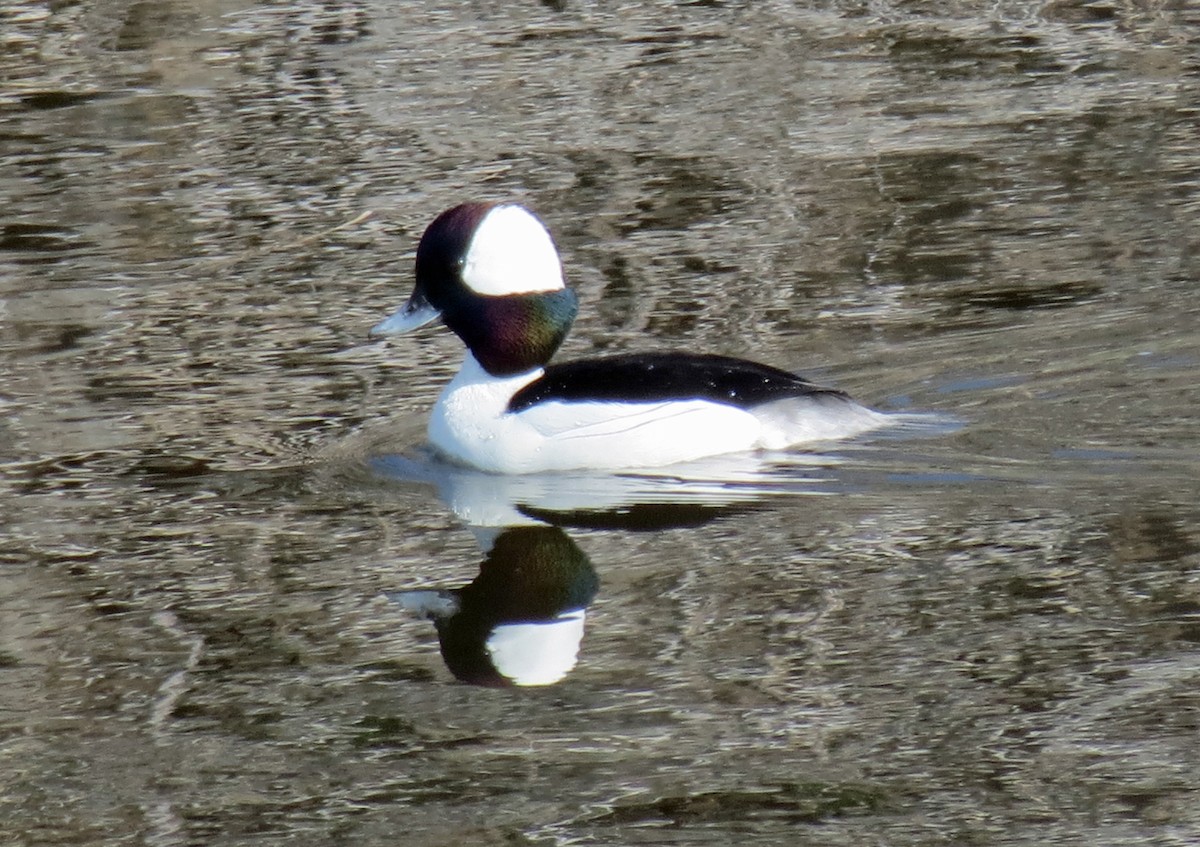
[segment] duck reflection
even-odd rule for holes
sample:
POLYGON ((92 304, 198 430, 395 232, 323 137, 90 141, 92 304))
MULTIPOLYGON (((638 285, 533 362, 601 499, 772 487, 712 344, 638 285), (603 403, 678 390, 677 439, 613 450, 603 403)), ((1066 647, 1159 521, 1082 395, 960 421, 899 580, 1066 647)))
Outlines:
POLYGON ((400 591, 387 595, 404 608, 431 618, 436 627, 443 659, 456 678, 472 684, 496 686, 536 686, 557 683, 574 668, 583 636, 586 613, 599 588, 599 579, 588 557, 561 529, 551 526, 523 526, 506 528, 495 537, 474 581, 457 589, 400 591))
POLYGON ((737 479, 708 463, 691 467, 687 476, 678 472, 632 475, 569 474, 506 476, 487 474, 421 456, 387 455, 368 460, 372 474, 391 483, 433 485, 442 501, 474 532, 486 554, 475 579, 463 587, 397 591, 387 596, 403 608, 433 620, 446 666, 462 682, 492 686, 543 686, 560 682, 576 665, 583 639, 587 608, 597 595, 600 580, 589 558, 564 531, 565 526, 641 531, 698 526, 726 515, 755 508, 779 489, 761 477, 737 479))
POLYGON ((447 463, 429 456, 393 454, 369 458, 367 466, 374 476, 391 482, 433 485, 441 499, 466 526, 474 528, 494 528, 535 523, 553 526, 641 531, 700 526, 717 518, 755 508, 772 497, 826 493, 821 473, 836 460, 822 456, 795 456, 786 464, 721 457, 647 472, 622 474, 574 473, 494 475, 447 463))

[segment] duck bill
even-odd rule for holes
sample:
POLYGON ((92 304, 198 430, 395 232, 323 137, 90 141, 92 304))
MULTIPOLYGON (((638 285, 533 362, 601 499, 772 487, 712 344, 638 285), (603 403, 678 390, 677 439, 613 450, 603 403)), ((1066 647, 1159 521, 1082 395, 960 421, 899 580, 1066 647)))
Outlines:
POLYGON ((427 324, 440 317, 440 311, 427 301, 422 293, 415 291, 406 304, 369 330, 369 337, 378 337, 409 332, 427 324))

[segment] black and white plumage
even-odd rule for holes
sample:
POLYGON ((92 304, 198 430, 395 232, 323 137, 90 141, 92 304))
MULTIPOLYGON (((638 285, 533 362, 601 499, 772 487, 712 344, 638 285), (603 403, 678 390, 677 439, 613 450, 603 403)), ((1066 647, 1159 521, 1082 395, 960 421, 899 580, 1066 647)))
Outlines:
POLYGON ((372 330, 375 335, 409 331, 440 316, 469 348, 462 368, 441 394, 428 424, 430 441, 446 458, 490 472, 521 473, 588 468, 612 470, 657 467, 732 452, 783 448, 809 442, 849 437, 887 424, 888 416, 863 407, 838 390, 821 387, 786 371, 742 359, 694 353, 637 353, 549 364, 575 317, 576 297, 563 281, 560 261, 549 234, 537 218, 520 206, 470 203, 445 211, 428 227, 417 249, 415 289, 407 304, 372 330))

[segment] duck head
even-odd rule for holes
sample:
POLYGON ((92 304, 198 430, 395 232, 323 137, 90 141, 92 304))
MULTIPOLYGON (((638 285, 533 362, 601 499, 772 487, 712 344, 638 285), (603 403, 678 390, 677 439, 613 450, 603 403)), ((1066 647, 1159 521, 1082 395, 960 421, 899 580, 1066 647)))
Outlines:
POLYGON ((523 373, 547 363, 567 334, 578 308, 575 293, 565 286, 559 256, 547 228, 529 211, 516 204, 465 203, 441 213, 426 229, 417 248, 414 291, 405 305, 370 330, 372 337, 407 332, 440 317, 491 375, 508 376, 523 373))

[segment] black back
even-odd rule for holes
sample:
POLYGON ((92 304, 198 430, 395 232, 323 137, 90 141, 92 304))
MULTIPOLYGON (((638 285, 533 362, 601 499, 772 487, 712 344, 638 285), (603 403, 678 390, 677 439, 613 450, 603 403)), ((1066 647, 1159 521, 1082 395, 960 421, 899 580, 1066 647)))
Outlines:
POLYGON ((819 395, 845 397, 843 392, 818 386, 792 373, 750 361, 725 356, 676 353, 634 353, 548 365, 543 376, 516 392, 509 402, 508 412, 518 412, 544 401, 583 402, 638 402, 649 403, 676 400, 702 399, 746 409, 771 401, 791 397, 819 395))

